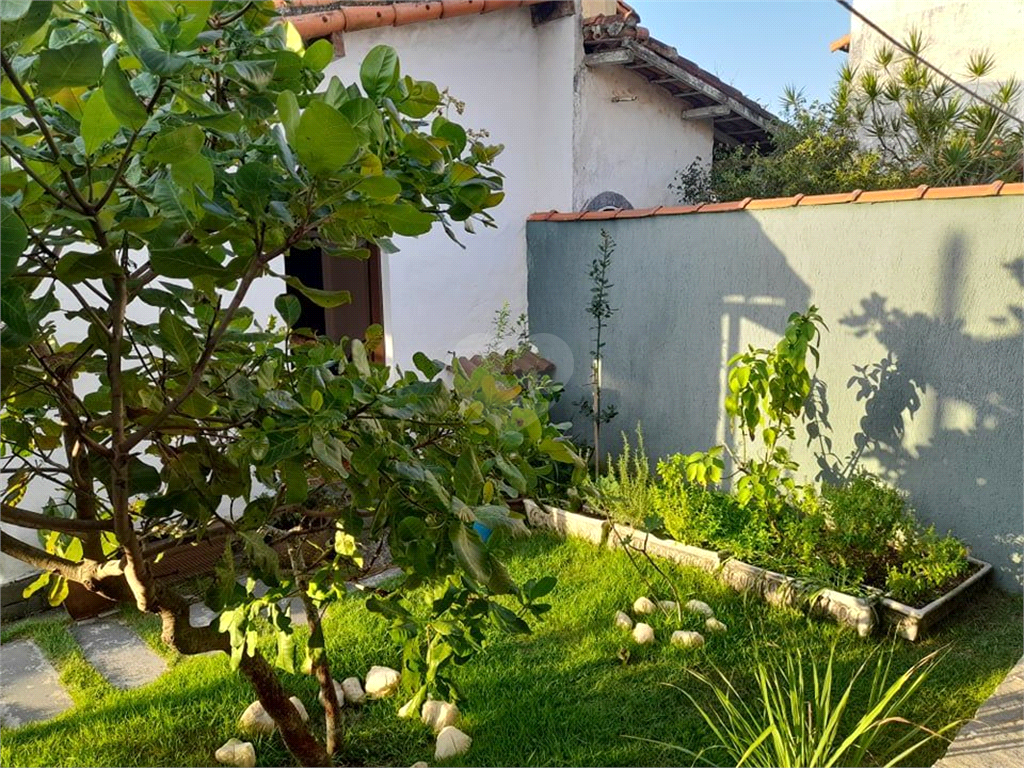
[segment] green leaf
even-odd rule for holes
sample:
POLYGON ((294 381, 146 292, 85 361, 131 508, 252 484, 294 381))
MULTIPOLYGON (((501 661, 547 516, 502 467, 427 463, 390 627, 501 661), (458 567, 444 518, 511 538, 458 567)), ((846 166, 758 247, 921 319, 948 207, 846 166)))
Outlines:
POLYGON ((362 475, 367 476, 375 472, 381 463, 387 455, 387 449, 383 446, 370 444, 362 446, 352 453, 351 464, 353 469, 362 475))
POLYGON ((364 92, 371 98, 378 100, 382 97, 399 81, 399 61, 396 51, 388 45, 377 45, 368 52, 360 67, 360 79, 364 92))
POLYGON ((75 251, 62 254, 55 268, 57 278, 66 284, 72 284, 91 279, 100 279, 121 273, 120 267, 110 251, 81 252, 75 251))
POLYGON ((213 197, 215 175, 213 166, 209 160, 201 154, 197 154, 186 160, 173 162, 170 167, 172 180, 184 190, 191 192, 198 188, 208 197, 213 197))
POLYGON ((541 441, 538 449, 554 461, 563 463, 578 464, 581 459, 568 442, 548 437, 541 441))
POLYGON ((285 280, 286 284, 294 288, 319 307, 326 308, 333 308, 350 303, 352 299, 350 291, 340 290, 334 291, 312 288, 305 285, 295 276, 288 276, 285 280))
POLYGON ((472 447, 468 447, 460 455, 455 467, 453 477, 455 494, 469 505, 474 507, 478 504, 483 487, 484 480, 475 454, 472 447))
MULTIPOLYGON (((0 18, 0 38, 5 46, 9 46, 15 42, 19 42, 30 36, 45 24, 51 12, 52 4, 49 0, 32 0, 26 3, 29 7, 24 14, 10 20, 0 18)), ((6 6, 6 2, 0 5, 6 6)))
POLYGON ((297 98, 293 92, 287 90, 280 93, 277 100, 277 105, 279 117, 289 144, 294 147, 296 143, 296 136, 301 116, 300 109, 297 98))
POLYGON ((308 68, 318 72, 322 71, 334 58, 334 45, 328 40, 323 38, 316 41, 307 48, 303 56, 303 65, 308 68))
POLYGON ((302 310, 300 301, 294 296, 287 293, 278 295, 275 299, 274 304, 275 308, 287 325, 291 328, 299 320, 302 310))
POLYGON ((81 122, 81 134, 84 143, 86 154, 93 155, 105 143, 116 135, 120 127, 120 123, 108 105, 102 88, 93 91, 89 99, 85 102, 81 122))
POLYGON ((52 575, 48 572, 44 572, 23 590, 22 595, 23 599, 27 599, 41 589, 47 586, 52 575))
POLYGON ((132 495, 153 493, 160 489, 161 481, 160 473, 156 468, 133 456, 128 468, 129 480, 129 493, 132 495))
POLYGON ((406 78, 406 85, 409 92, 409 96, 397 104, 399 111, 416 119, 425 117, 437 108, 440 102, 440 95, 436 85, 428 81, 415 81, 410 78, 406 78))
POLYGON ((223 274, 227 271, 216 261, 194 244, 176 248, 160 249, 153 249, 150 254, 150 268, 158 275, 174 278, 188 278, 203 274, 218 276, 223 274))
POLYGON ((356 186, 356 190, 361 194, 366 197, 378 200, 385 200, 388 202, 393 202, 401 192, 401 184, 396 180, 390 177, 381 175, 383 176, 371 176, 364 179, 356 186))
POLYGON ((305 502, 308 495, 308 483, 306 470, 300 460, 291 460, 283 462, 280 466, 281 475, 286 489, 285 502, 289 504, 299 504, 305 502))
POLYGON ((146 109, 138 98, 116 60, 108 65, 104 74, 102 92, 109 108, 121 125, 133 130, 138 130, 147 122, 147 116, 146 109))
POLYGON ((19 260, 27 247, 28 239, 27 229, 17 215, 12 207, 5 203, 0 208, 0 284, 6 282, 16 269, 19 260))
POLYGON ((5 326, 3 338, 4 343, 20 346, 24 346, 32 337, 34 330, 29 320, 24 292, 20 286, 14 285, 7 285, 0 293, 0 316, 5 326))
POLYGON ((167 133, 157 134, 149 143, 146 154, 148 161, 155 163, 162 164, 182 162, 190 159, 199 153, 202 148, 205 138, 203 130, 197 125, 190 125, 181 127, 167 133))
POLYGON ((137 51, 138 57, 147 70, 161 77, 170 78, 184 72, 192 66, 191 62, 186 58, 169 53, 165 51, 153 48, 142 48, 137 51))
POLYGON ((248 212, 257 217, 262 216, 269 200, 272 186, 279 174, 275 169, 264 163, 257 161, 251 161, 244 164, 234 175, 233 181, 236 196, 239 202, 248 212))
POLYGON ((349 121, 337 110, 319 101, 312 101, 301 115, 295 135, 294 148, 299 159, 312 174, 320 176, 330 174, 338 170, 351 160, 359 145, 358 138, 349 121))
POLYGON ((201 351, 199 342, 193 330, 172 311, 166 310, 160 313, 159 324, 161 334, 169 350, 180 363, 187 366, 195 363, 198 359, 201 351))
POLYGON ((42 93, 53 93, 67 87, 91 86, 98 82, 103 73, 102 46, 97 42, 88 42, 69 45, 54 49, 47 48, 40 51, 36 79, 42 93))
POLYGON ((50 582, 47 598, 48 604, 52 607, 56 607, 62 604, 69 594, 68 580, 64 577, 54 574, 54 578, 50 582))
POLYGON ((14 21, 23 17, 29 10, 31 6, 31 0, 5 0, 0 5, 0 20, 5 22, 14 21))
POLYGON ((413 355, 413 362, 415 366, 428 380, 433 378, 445 368, 442 364, 429 358, 423 352, 418 352, 413 355))
POLYGON ((368 378, 371 374, 371 370, 365 346, 359 339, 352 339, 351 344, 351 355, 352 361, 358 372, 363 376, 368 378))
POLYGON ((265 90, 272 80, 277 63, 271 59, 261 60, 238 60, 229 62, 225 67, 225 71, 228 75, 259 92, 265 90))
POLYGON ((385 137, 384 123, 377 105, 370 99, 361 97, 348 100, 338 106, 339 111, 350 121, 353 127, 365 140, 379 143, 383 141, 385 137))
POLYGON ((382 219, 390 226, 396 234, 408 236, 417 236, 429 232, 434 221, 434 217, 417 209, 411 204, 406 202, 379 206, 377 210, 382 219))

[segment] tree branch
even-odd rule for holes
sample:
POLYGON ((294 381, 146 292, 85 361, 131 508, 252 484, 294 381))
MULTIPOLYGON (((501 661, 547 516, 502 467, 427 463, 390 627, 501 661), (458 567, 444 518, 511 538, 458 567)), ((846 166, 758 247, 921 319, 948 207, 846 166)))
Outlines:
POLYGON ((70 519, 46 515, 29 511, 4 503, 0 509, 0 522, 31 529, 58 531, 64 533, 82 533, 114 530, 113 520, 98 520, 70 519))

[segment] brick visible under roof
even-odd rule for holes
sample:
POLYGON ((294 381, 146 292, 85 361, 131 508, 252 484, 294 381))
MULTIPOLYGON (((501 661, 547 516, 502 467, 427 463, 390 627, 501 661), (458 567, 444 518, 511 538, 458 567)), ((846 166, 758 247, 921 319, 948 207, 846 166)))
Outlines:
POLYGON ((755 210, 853 203, 853 204, 918 200, 955 199, 996 196, 1024 196, 1024 183, 998 181, 991 184, 950 187, 931 187, 924 185, 913 188, 867 191, 855 190, 851 192, 808 196, 801 194, 790 197, 756 199, 748 198, 737 201, 679 206, 666 206, 642 209, 620 209, 586 212, 566 212, 550 211, 534 213, 527 217, 527 221, 580 221, 637 218, 668 215, 685 215, 695 213, 716 213, 743 210, 755 210))

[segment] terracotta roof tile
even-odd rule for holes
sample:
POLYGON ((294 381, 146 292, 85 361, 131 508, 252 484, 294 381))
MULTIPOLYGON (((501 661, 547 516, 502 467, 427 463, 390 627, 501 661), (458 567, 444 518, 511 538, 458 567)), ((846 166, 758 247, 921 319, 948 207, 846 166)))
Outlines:
POLYGON ((304 39, 323 37, 335 32, 355 31, 386 26, 398 26, 411 23, 512 9, 537 4, 544 0, 433 0, 429 2, 353 3, 342 0, 275 0, 275 4, 287 19, 293 23, 304 39))
POLYGON ((797 205, 803 206, 825 205, 852 202, 857 200, 862 193, 862 190, 856 190, 849 193, 826 194, 809 196, 802 196, 797 205))
POLYGON ((741 210, 764 210, 799 206, 870 202, 888 202, 927 199, 948 199, 1012 195, 1024 195, 1024 183, 1018 182, 1008 183, 996 182, 992 184, 954 187, 932 188, 924 185, 914 188, 862 192, 858 190, 851 192, 826 195, 807 196, 800 194, 790 197, 756 199, 746 198, 739 201, 679 206, 670 206, 625 210, 619 209, 585 212, 542 212, 531 214, 527 221, 584 221, 671 215, 684 215, 694 213, 708 213, 741 210))
POLYGON ((631 218, 642 218, 654 215, 660 210, 660 206, 636 209, 619 210, 614 218, 620 219, 631 218))
POLYGON ((585 212, 581 218, 584 220, 605 220, 614 218, 617 216, 621 209, 613 208, 614 209, 591 211, 585 212))
POLYGON ((739 201, 713 203, 707 204, 702 207, 700 213, 719 212, 725 212, 745 209, 753 200, 749 197, 739 201))
POLYGON ((941 199, 975 197, 993 196, 998 194, 1005 182, 998 181, 991 184, 954 187, 941 187, 929 188, 924 195, 924 199, 941 199))
POLYGON ((696 212, 704 207, 707 203, 701 203, 696 205, 674 206, 666 206, 659 209, 658 215, 678 215, 696 212))
POLYGON ((888 190, 878 190, 863 192, 855 202, 860 203, 868 203, 894 201, 900 201, 921 199, 929 188, 926 184, 915 188, 908 188, 888 190))
POLYGON ((756 210, 792 207, 796 206, 806 196, 802 194, 798 194, 790 197, 765 198, 752 200, 747 207, 748 210, 756 210))

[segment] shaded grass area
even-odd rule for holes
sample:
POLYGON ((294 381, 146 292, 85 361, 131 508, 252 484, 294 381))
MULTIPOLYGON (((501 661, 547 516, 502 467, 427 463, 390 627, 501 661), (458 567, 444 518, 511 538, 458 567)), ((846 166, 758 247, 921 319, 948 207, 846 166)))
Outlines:
MULTIPOLYGON (((993 590, 974 599, 943 631, 917 644, 879 638, 860 640, 852 631, 806 618, 795 610, 773 608, 728 589, 703 572, 664 564, 685 599, 695 596, 711 604, 730 630, 724 635, 711 635, 704 649, 682 650, 666 643, 673 628, 700 629, 703 623, 695 616, 652 618, 659 643, 642 649, 610 625, 614 610, 627 609, 647 588, 624 554, 598 551, 589 544, 537 536, 505 547, 510 570, 517 579, 556 574, 560 582, 550 598, 555 607, 529 637, 496 637, 483 654, 458 671, 464 729, 475 739, 462 765, 677 765, 682 754, 655 742, 674 744, 698 752, 712 746, 706 726, 682 692, 666 684, 680 685, 707 705, 712 697, 687 671, 723 670, 744 694, 752 691, 750 673, 755 657, 771 657, 795 646, 824 661, 833 642, 837 643, 837 677, 843 683, 880 646, 894 646, 900 671, 940 647, 946 653, 905 716, 930 727, 969 717, 1022 654, 1022 600, 993 590)), ((181 658, 155 683, 132 692, 115 691, 90 669, 62 622, 25 622, 6 631, 0 640, 31 634, 55 663, 78 706, 55 720, 3 732, 0 761, 3 765, 211 765, 215 748, 237 735, 236 718, 254 696, 245 680, 230 671, 225 656, 181 658)), ((400 697, 347 711, 348 733, 338 763, 400 765, 433 760, 433 737, 421 723, 396 718, 400 697)), ((372 664, 399 665, 399 653, 388 637, 385 620, 364 610, 357 595, 334 607, 325 620, 325 633, 335 676, 364 675, 372 664)), ((312 677, 284 674, 285 685, 302 699, 319 729, 321 714, 312 677)), ((259 765, 292 764, 278 736, 255 739, 259 765)), ((149 642, 158 644, 159 628, 150 618, 129 613, 123 615, 149 642)), ((907 764, 928 765, 940 756, 946 745, 938 743, 911 757, 907 764)), ((713 765, 716 755, 705 751, 703 760, 713 765)), ((655 597, 671 598, 667 588, 655 597)))

